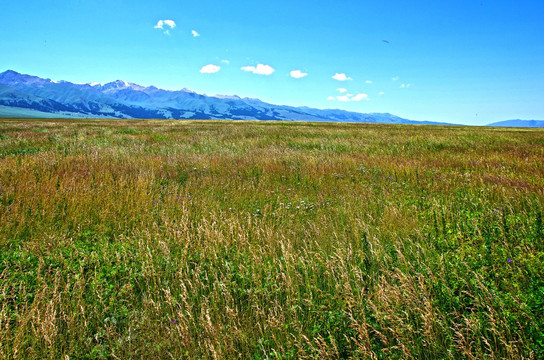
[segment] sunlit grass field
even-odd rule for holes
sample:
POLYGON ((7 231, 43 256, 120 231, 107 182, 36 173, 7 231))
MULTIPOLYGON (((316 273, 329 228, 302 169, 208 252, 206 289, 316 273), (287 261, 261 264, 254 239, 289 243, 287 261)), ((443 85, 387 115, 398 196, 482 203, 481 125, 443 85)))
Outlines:
POLYGON ((460 359, 544 359, 544 130, 491 128, 286 122, 107 120, 38 120, 4 119, 0 121, 0 358, 7 359, 460 359))

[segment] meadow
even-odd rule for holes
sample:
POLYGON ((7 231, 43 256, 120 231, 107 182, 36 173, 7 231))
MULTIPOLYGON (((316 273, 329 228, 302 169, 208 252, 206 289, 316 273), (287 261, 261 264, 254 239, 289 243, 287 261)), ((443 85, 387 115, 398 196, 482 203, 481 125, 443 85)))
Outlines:
POLYGON ((0 359, 544 359, 544 130, 433 126, 286 122, 128 120, 74 120, 0 119, 0 359))

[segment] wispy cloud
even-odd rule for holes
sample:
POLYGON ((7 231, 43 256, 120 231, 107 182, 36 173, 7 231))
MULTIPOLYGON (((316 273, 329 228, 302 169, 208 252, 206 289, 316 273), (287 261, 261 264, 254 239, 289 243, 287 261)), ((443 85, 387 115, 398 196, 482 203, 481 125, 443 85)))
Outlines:
POLYGON ((337 96, 337 100, 340 101, 344 102, 348 102, 352 99, 350 99, 351 94, 346 94, 348 95, 337 96))
POLYGON ((366 80, 365 82, 366 84, 370 84, 373 82, 370 80, 366 80))
POLYGON ((383 91, 381 91, 377 94, 381 96, 385 94, 383 91))
POLYGON ((397 76, 393 77, 392 76, 392 81, 398 81, 400 78, 397 76))
POLYGON ((352 80, 352 78, 345 75, 347 74, 344 73, 336 73, 332 78, 337 80, 340 81, 352 80))
POLYGON ((228 64, 231 62, 228 60, 224 59, 220 61, 223 63, 228 64))
POLYGON ((203 66, 201 70, 200 69, 200 73, 214 73, 218 72, 221 68, 221 67, 216 65, 210 64, 203 66))
POLYGON ((196 30, 192 30, 192 33, 193 37, 199 37, 200 35, 196 30))
POLYGON ((343 93, 347 92, 347 89, 343 88, 337 88, 336 90, 341 93, 343 93))
POLYGON ((356 102, 364 100, 369 100, 369 99, 368 95, 364 93, 360 93, 356 95, 353 95, 348 93, 348 94, 336 96, 336 98, 332 97, 334 96, 330 96, 329 95, 328 100, 335 100, 335 99, 342 102, 349 102, 356 101, 356 102))
POLYGON ((413 85, 408 83, 409 84, 402 83, 400 87, 403 88, 409 88, 413 85))
POLYGON ((304 77, 308 75, 307 73, 303 73, 302 71, 298 70, 294 70, 290 72, 290 76, 298 79, 304 77))
POLYGON ((244 71, 251 72, 255 74, 264 75, 269 75, 273 73, 275 71, 271 66, 262 64, 258 64, 255 68, 255 66, 247 66, 240 68, 244 71))
POLYGON ((364 93, 363 93, 355 95, 351 99, 351 101, 358 101, 365 100, 369 100, 368 95, 364 93))
POLYGON ((168 35, 170 35, 170 29, 172 29, 176 27, 176 23, 172 20, 159 20, 155 26, 153 27, 156 29, 166 30, 163 32, 168 35))

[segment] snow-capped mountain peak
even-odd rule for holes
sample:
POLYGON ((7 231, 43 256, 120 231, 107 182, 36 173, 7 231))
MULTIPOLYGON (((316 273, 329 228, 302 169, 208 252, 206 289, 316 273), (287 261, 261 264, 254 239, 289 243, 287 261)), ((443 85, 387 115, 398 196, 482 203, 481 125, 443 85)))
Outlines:
POLYGON ((102 86, 102 91, 105 91, 123 89, 129 87, 129 83, 126 82, 122 80, 118 80, 111 82, 107 83, 102 86))
POLYGON ((141 91, 147 88, 145 87, 137 84, 131 83, 121 80, 117 80, 109 83, 107 83, 101 86, 101 91, 105 93, 118 92, 116 91, 128 89, 137 91, 141 91))

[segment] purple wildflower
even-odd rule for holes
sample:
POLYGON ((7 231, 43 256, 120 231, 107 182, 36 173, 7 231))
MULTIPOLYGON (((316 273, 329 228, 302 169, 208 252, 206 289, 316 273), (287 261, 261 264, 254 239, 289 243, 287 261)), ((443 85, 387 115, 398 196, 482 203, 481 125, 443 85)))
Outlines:
POLYGON ((512 261, 511 257, 510 259, 509 257, 507 260, 508 263, 511 263, 512 261))
POLYGON ((176 323, 176 321, 177 320, 173 319, 172 318, 171 323, 176 323))

